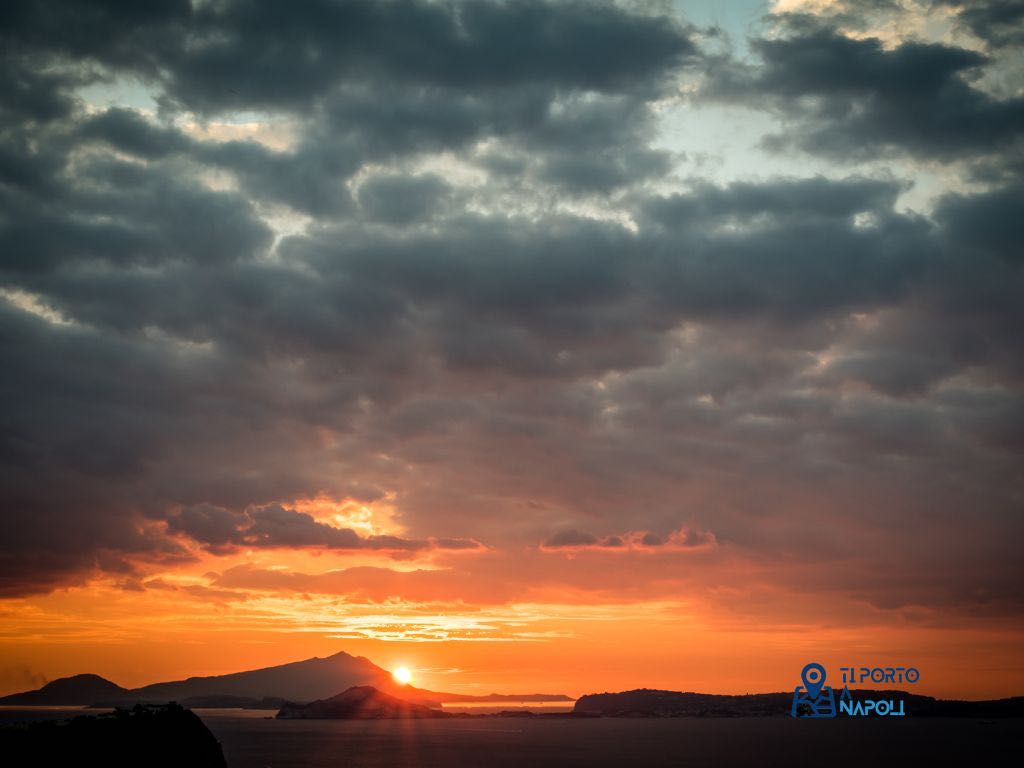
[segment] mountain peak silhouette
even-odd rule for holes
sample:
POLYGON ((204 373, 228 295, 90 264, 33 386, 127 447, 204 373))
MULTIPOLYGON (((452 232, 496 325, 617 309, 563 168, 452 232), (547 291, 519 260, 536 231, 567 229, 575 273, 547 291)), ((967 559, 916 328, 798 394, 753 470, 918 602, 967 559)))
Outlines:
POLYGON ((0 703, 14 705, 111 705, 135 702, 160 703, 174 701, 187 703, 192 706, 252 706, 272 701, 308 702, 328 698, 354 687, 371 686, 383 693, 416 703, 435 706, 445 702, 517 699, 570 699, 559 695, 532 694, 527 696, 503 695, 476 696, 435 692, 397 683, 389 672, 366 658, 341 651, 325 657, 314 657, 279 665, 221 675, 193 676, 183 679, 156 683, 133 689, 125 689, 97 675, 85 674, 56 680, 37 690, 16 694, 0 699, 0 703))
MULTIPOLYGON (((217 695, 231 695, 258 699, 277 696, 291 701, 307 701, 326 698, 356 685, 372 685, 386 691, 396 691, 399 687, 389 672, 363 657, 358 657, 341 651, 326 657, 314 657, 281 665, 223 675, 190 677, 184 680, 152 684, 133 690, 133 694, 144 700, 182 700, 194 697, 217 695)), ((415 689, 406 688, 414 698, 420 693, 415 689)))

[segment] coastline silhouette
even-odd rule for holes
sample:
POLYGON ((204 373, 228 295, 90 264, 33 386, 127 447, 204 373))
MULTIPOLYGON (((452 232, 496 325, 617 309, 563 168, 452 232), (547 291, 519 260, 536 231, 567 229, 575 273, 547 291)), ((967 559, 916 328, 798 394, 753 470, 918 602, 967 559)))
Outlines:
MULTIPOLYGON (((53 680, 40 688, 0 698, 0 706, 71 706, 120 707, 136 704, 159 705, 174 701, 187 708, 239 708, 286 712, 285 717, 312 717, 318 711, 329 717, 355 717, 362 699, 367 711, 380 711, 382 717, 424 717, 424 711, 440 711, 445 704, 474 703, 530 703, 573 702, 566 694, 501 694, 471 695, 431 691, 397 683, 389 672, 367 659, 341 652, 325 658, 314 658, 271 667, 216 676, 197 677, 127 689, 92 673, 53 680)), ((729 695, 641 688, 627 691, 586 694, 576 699, 571 713, 545 713, 541 716, 666 717, 758 717, 787 715, 790 710, 793 692, 729 695)), ((907 711, 916 716, 969 717, 1024 717, 1024 696, 982 701, 947 700, 896 690, 857 689, 854 694, 872 693, 898 695, 906 702, 907 711)), ((522 710, 503 714, 523 716, 522 710)))

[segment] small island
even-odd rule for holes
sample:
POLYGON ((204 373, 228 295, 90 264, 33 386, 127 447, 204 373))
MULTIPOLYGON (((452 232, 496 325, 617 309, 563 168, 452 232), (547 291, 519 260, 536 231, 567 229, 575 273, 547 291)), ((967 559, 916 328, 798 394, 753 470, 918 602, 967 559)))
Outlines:
POLYGON ((455 715, 420 704, 404 700, 384 693, 372 686, 354 686, 335 696, 303 704, 286 702, 275 717, 279 719, 341 719, 364 720, 389 719, 431 719, 455 717, 455 715))

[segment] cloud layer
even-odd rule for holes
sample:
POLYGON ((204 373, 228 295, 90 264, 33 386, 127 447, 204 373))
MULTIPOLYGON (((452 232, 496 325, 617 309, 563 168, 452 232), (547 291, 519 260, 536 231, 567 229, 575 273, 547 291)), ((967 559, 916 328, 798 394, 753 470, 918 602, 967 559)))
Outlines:
POLYGON ((531 585, 636 597, 643 585, 624 576, 634 566, 658 595, 736 589, 738 567, 781 590, 823 594, 886 611, 924 605, 950 620, 970 614, 1020 618, 1021 453, 1024 448, 1020 151, 1024 101, 990 85, 988 74, 1016 78, 1020 19, 991 3, 955 17, 974 47, 930 40, 889 41, 857 32, 843 18, 773 17, 742 57, 685 20, 608 2, 320 2, 298 11, 267 3, 66 3, 55 1, 5 6, 0 124, 0 418, 0 595, 25 596, 107 575, 158 588, 161 573, 245 551, 302 551, 424 561, 414 574, 340 568, 321 575, 230 570, 210 577, 210 587, 302 589, 487 602, 480 580, 498 601, 529 594, 531 585), (687 136, 666 142, 662 114, 683 102, 694 116, 724 103, 773 122, 757 151, 791 159, 790 173, 729 178, 684 173, 687 136), (950 180, 922 210, 903 204, 923 168, 950 180), (371 510, 366 528, 298 503, 321 497, 371 510), (524 552, 537 566, 527 575, 508 565, 524 552))

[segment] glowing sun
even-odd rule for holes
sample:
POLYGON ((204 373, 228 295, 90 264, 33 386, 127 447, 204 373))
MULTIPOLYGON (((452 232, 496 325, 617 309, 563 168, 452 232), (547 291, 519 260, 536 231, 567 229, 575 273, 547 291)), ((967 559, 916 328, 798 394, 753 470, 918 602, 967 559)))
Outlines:
POLYGON ((412 677, 410 670, 406 667, 402 666, 395 669, 392 673, 395 681, 403 685, 410 684, 412 677))

